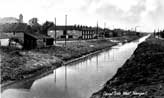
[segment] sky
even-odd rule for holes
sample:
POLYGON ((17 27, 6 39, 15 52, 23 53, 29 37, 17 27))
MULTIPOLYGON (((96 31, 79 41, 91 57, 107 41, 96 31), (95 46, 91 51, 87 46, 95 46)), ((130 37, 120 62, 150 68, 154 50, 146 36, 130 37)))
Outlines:
POLYGON ((24 22, 28 22, 28 20, 34 17, 38 18, 40 24, 44 23, 46 20, 50 21, 54 21, 55 16, 56 18, 58 26, 59 25, 64 25, 65 23, 65 15, 67 15, 67 24, 70 25, 78 24, 92 26, 96 26, 98 22, 100 27, 104 27, 104 26, 111 29, 115 28, 128 29, 133 29, 136 27, 138 31, 145 31, 149 32, 160 29, 164 29, 164 0, 0 0, 0 16, 1 18, 6 17, 16 17, 18 18, 20 13, 23 14, 24 20, 24 22))

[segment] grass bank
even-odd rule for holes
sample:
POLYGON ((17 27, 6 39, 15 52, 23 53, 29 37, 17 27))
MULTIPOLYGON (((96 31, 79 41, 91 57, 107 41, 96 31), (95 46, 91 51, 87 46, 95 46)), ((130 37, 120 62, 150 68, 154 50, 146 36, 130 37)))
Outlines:
POLYGON ((91 98, 164 98, 164 40, 161 40, 154 38, 151 37, 146 41, 140 44, 133 54, 130 59, 128 59, 124 65, 120 68, 118 70, 114 77, 108 81, 107 82, 101 90, 93 94, 91 98))
POLYGON ((15 81, 23 80, 36 75, 38 73, 43 73, 47 71, 47 70, 51 70, 53 69, 61 66, 63 62, 66 62, 71 60, 82 56, 102 49, 110 47, 117 44, 119 42, 123 42, 128 41, 135 40, 139 38, 138 36, 128 36, 130 37, 125 37, 111 38, 119 41, 117 42, 111 42, 111 39, 102 39, 96 40, 80 41, 68 42, 65 47, 63 42, 60 46, 54 46, 45 48, 30 50, 31 51, 20 50, 16 48, 6 47, 0 47, 1 61, 1 70, 0 68, 1 74, 1 84, 9 83, 15 81))

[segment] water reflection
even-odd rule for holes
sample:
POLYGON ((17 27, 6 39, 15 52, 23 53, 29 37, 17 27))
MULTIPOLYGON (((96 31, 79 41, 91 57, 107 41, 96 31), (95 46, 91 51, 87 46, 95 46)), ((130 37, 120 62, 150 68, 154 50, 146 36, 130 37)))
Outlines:
POLYGON ((67 90, 67 66, 65 66, 65 90, 67 90))
POLYGON ((57 78, 56 80, 56 68, 54 71, 55 76, 54 74, 55 78, 54 76, 55 85, 57 81, 56 82, 57 78))
POLYGON ((36 79, 29 79, 31 80, 20 81, 22 82, 17 82, 17 84, 14 84, 9 87, 7 87, 9 88, 5 87, 2 89, 1 88, 2 92, 4 89, 8 89, 8 88, 12 89, 23 89, 28 91, 31 87, 33 83, 35 80, 36 79))
POLYGON ((96 56, 96 65, 97 73, 99 68, 98 65, 99 65, 98 60, 98 56, 96 56))
POLYGON ((2 94, 3 97, 8 98, 59 98, 89 98, 91 94, 101 88, 103 84, 115 74, 118 68, 122 66, 122 65, 131 55, 136 48, 139 42, 134 42, 136 43, 131 43, 125 44, 121 46, 116 46, 111 49, 95 55, 73 63, 68 66, 64 66, 57 69, 53 71, 53 74, 48 75, 42 78, 32 82, 28 84, 24 83, 21 85, 19 85, 19 88, 5 90, 2 94), (28 86, 24 88, 29 90, 25 90, 21 89, 26 85, 28 86), (17 95, 19 94, 20 96, 17 95))

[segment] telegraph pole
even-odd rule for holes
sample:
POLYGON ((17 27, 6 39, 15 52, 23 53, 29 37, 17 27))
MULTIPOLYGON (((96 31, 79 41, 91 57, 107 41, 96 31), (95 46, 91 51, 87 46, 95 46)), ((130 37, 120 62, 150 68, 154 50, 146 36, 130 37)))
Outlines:
POLYGON ((104 21, 104 33, 103 37, 105 37, 105 31, 106 23, 104 21))
POLYGON ((56 16, 55 18, 55 45, 56 43, 56 16))
POLYGON ((158 40, 160 36, 160 31, 158 27, 158 40))
POLYGON ((141 26, 135 26, 135 32, 137 32, 137 28, 141 26))
POLYGON ((97 22, 97 40, 98 38, 98 31, 99 33, 98 26, 98 19, 97 22))
POLYGON ((114 29, 115 29, 113 24, 112 26, 114 31, 114 29))
POLYGON ((104 30, 106 26, 106 25, 105 21, 104 24, 104 30))
POLYGON ((156 35, 156 30, 154 28, 154 38, 156 35))
POLYGON ((65 15, 65 46, 66 46, 67 34, 67 15, 65 15))

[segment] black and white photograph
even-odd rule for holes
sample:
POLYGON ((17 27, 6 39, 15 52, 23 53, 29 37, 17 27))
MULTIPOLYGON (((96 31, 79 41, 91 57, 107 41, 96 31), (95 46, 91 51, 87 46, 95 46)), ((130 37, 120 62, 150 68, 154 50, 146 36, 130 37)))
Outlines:
POLYGON ((0 98, 164 98, 164 0, 0 0, 0 98))

